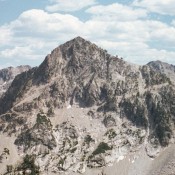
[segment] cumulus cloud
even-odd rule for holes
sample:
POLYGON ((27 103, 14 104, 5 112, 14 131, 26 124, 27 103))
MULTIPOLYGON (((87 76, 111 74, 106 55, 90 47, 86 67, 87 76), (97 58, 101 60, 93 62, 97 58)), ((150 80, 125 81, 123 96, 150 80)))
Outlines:
POLYGON ((82 23, 79 19, 73 16, 68 14, 64 14, 54 13, 50 14, 42 10, 33 9, 33 10, 26 11, 21 14, 17 20, 11 23, 10 27, 11 27, 17 32, 21 32, 21 28, 23 31, 25 27, 28 33, 37 34, 37 36, 35 37, 45 34, 50 36, 51 35, 56 35, 60 34, 57 32, 62 32, 67 33, 65 32, 70 32, 70 28, 71 29, 71 33, 75 32, 76 34, 80 30, 82 23))
POLYGON ((41 34, 56 35, 60 34, 57 32, 64 32, 64 33, 68 31, 72 33, 74 32, 77 33, 81 30, 81 25, 83 24, 78 18, 68 14, 51 13, 51 14, 48 13, 42 10, 34 9, 23 12, 15 21, 13 21, 7 25, 3 26, 0 27, 0 30, 9 35, 9 37, 12 32, 14 34, 12 35, 18 34, 21 36, 25 35, 30 37, 29 33, 30 34, 35 37, 39 37, 41 35, 34 35, 39 33, 41 34))
POLYGON ((12 31, 7 27, 9 26, 4 26, 0 27, 0 34, 1 32, 0 39, 0 44, 3 44, 4 46, 5 43, 10 41, 12 36, 12 31))
POLYGON ((112 54, 116 54, 131 62, 142 64, 148 63, 146 62, 159 59, 175 64, 175 51, 171 48, 175 43, 175 22, 173 21, 171 25, 166 24, 160 21, 152 20, 148 17, 148 11, 141 9, 116 3, 109 5, 96 5, 86 10, 86 12, 89 16, 89 19, 84 21, 80 20, 79 18, 69 14, 52 13, 42 10, 34 9, 23 12, 17 19, 7 24, 0 27, 1 36, 0 37, 0 58, 12 60, 18 62, 20 60, 29 60, 29 62, 34 62, 39 64, 49 52, 62 43, 77 36, 81 36, 97 44, 107 50, 112 54))
POLYGON ((96 1, 94 0, 82 0, 84 1, 78 0, 50 0, 51 5, 47 6, 46 9, 46 10, 50 12, 63 11, 69 12, 76 11, 89 6, 96 4, 96 1))
POLYGON ((160 49, 151 48, 148 44, 141 42, 122 42, 112 41, 100 40, 95 43, 102 47, 112 51, 117 55, 120 57, 122 57, 129 62, 142 65, 142 64, 146 64, 151 61, 161 60, 162 61, 171 63, 175 64, 174 60, 175 56, 175 52, 162 49, 158 50, 160 49))
POLYGON ((15 47, 11 49, 6 49, 2 51, 1 50, 0 56, 1 54, 1 57, 11 58, 18 57, 18 58, 23 56, 24 55, 30 56, 32 54, 32 50, 28 47, 17 47, 19 46, 15 47))
POLYGON ((133 3, 133 5, 138 7, 142 7, 150 11, 151 12, 153 12, 165 15, 170 15, 175 16, 175 0, 151 0, 153 1, 149 0, 135 0, 133 3))
POLYGON ((131 11, 127 19, 124 15, 124 13, 116 19, 111 18, 112 15, 116 16, 117 12, 112 8, 110 7, 115 7, 110 5, 105 7, 99 6, 93 7, 87 10, 87 11, 92 13, 93 11, 93 18, 90 20, 86 22, 87 26, 92 33, 96 34, 96 37, 101 36, 99 37, 104 37, 108 40, 124 41, 129 42, 148 42, 156 40, 165 44, 170 44, 174 43, 175 45, 175 29, 174 27, 160 21, 153 20, 146 18, 142 19, 144 13, 138 13, 141 12, 134 9, 126 7, 128 6, 118 5, 123 8, 125 12, 130 11, 131 11), (106 18, 106 20, 104 20, 104 15, 106 18))
MULTIPOLYGON (((77 17, 67 14, 53 13, 49 13, 42 10, 37 9, 33 9, 24 12, 15 20, 8 24, 0 27, 0 31, 4 34, 10 38, 10 37, 14 39, 15 36, 18 41, 21 40, 19 39, 24 37, 28 39, 29 38, 35 38, 46 39, 50 39, 52 42, 55 37, 55 40, 60 41, 60 38, 67 38, 67 39, 78 34, 80 35, 84 33, 83 32, 84 23, 77 18, 77 17), (64 34, 64 36, 63 37, 60 35, 64 34)), ((4 38, 4 37, 0 40, 2 40, 2 44, 4 44, 2 39, 4 38)))
POLYGON ((98 19, 109 20, 120 20, 124 21, 131 20, 135 20, 139 18, 143 18, 147 17, 147 11, 142 9, 135 9, 129 6, 123 5, 118 3, 114 3, 106 6, 104 5, 100 5, 94 6, 86 10, 86 12, 90 13, 94 15, 94 18, 98 19))
POLYGON ((91 13, 93 16, 91 20, 87 21, 89 29, 92 32, 96 39, 96 43, 103 47, 107 49, 112 53, 118 54, 131 62, 139 63, 140 64, 144 64, 149 61, 158 59, 170 62, 175 64, 175 59, 174 61, 175 53, 174 48, 171 46, 175 44, 175 33, 174 20, 171 26, 165 23, 160 21, 152 20, 148 17, 148 12, 139 8, 135 8, 128 6, 115 3, 110 5, 104 6, 99 5, 90 8, 85 12, 91 13), (98 30, 92 30, 96 28, 98 30))
POLYGON ((38 58, 42 59, 55 47, 59 44, 63 42, 80 34, 81 36, 81 31, 83 24, 79 19, 73 16, 65 14, 66 15, 56 13, 50 14, 42 10, 33 9, 28 11, 23 12, 16 20, 10 23, 0 27, 1 36, 0 37, 0 57, 5 59, 9 58, 28 59, 38 59, 38 58))

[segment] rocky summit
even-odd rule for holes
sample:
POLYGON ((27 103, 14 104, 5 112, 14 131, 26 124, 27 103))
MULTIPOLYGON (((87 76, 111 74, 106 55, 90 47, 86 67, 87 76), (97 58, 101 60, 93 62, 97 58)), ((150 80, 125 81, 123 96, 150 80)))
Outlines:
POLYGON ((116 56, 111 56, 107 51, 88 41, 80 37, 78 37, 56 48, 48 55, 39 67, 32 68, 16 76, 6 92, 0 99, 0 173, 9 175, 26 174, 32 175, 36 174, 47 175, 45 174, 74 175, 80 174, 89 175, 137 175, 175 175, 174 151, 175 152, 173 145, 175 141, 174 135, 175 113, 175 91, 174 84, 175 70, 174 66, 159 61, 151 62, 146 65, 141 66, 129 63, 116 56))

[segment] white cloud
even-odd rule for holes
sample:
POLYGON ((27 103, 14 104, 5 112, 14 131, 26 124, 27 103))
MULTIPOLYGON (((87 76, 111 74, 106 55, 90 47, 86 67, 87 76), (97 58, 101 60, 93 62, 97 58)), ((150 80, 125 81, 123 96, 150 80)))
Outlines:
POLYGON ((147 16, 147 11, 142 9, 135 9, 131 7, 124 5, 116 3, 105 6, 106 5, 100 5, 94 6, 86 10, 86 12, 93 14, 95 19, 100 19, 112 21, 110 20, 120 20, 124 21, 131 20, 135 20, 139 18, 146 18, 147 16))
POLYGON ((146 26, 144 22, 138 20, 132 21, 103 21, 103 22, 99 20, 90 20, 85 23, 86 27, 86 28, 89 32, 89 35, 92 36, 92 39, 103 39, 101 38, 108 40, 120 41, 133 42, 148 41, 150 37, 148 26, 146 26))
POLYGON ((1 27, 0 28, 0 44, 5 45, 5 43, 9 42, 10 41, 12 36, 12 31, 7 27, 9 26, 3 26, 1 27))
POLYGON ((57 13, 50 14, 42 10, 32 9, 34 10, 29 10, 24 12, 14 21, 10 23, 0 27, 0 33, 1 31, 0 40, 0 59, 9 59, 13 62, 19 60, 23 61, 28 60, 43 60, 46 55, 52 50, 60 44, 63 43, 71 38, 76 37, 79 33, 79 35, 83 35, 81 31, 83 28, 83 23, 77 18, 73 16, 65 14, 65 15, 57 13))
POLYGON ((92 34, 96 39, 96 43, 103 47, 107 49, 111 52, 119 55, 125 58, 131 62, 139 63, 140 64, 147 63, 148 61, 160 59, 175 64, 175 48, 171 47, 175 44, 175 27, 169 25, 160 21, 150 20, 147 16, 147 12, 143 11, 138 8, 133 8, 125 5, 117 4, 112 4, 105 6, 97 6, 89 8, 86 12, 93 14, 93 18, 86 22, 88 27, 92 34))
POLYGON ((38 36, 42 35, 43 34, 56 35, 59 33, 57 32, 62 32, 66 33, 68 30, 70 33, 70 28, 72 33, 74 32, 78 32, 79 28, 81 27, 82 23, 79 19, 71 15, 67 14, 63 15, 64 14, 54 13, 50 14, 42 10, 33 9, 22 13, 17 20, 11 23, 11 27, 15 29, 17 31, 21 29, 24 30, 25 27, 28 33, 29 32, 33 34, 33 32, 38 34, 38 36))
POLYGON ((92 7, 86 10, 86 12, 90 13, 93 15, 91 20, 90 20, 86 22, 88 27, 89 28, 90 28, 92 33, 98 32, 96 33, 98 38, 99 34, 101 37, 105 37, 109 39, 109 37, 112 37, 118 40, 124 40, 128 42, 133 41, 141 41, 146 42, 152 40, 157 40, 171 43, 175 43, 175 27, 172 25, 175 25, 175 22, 173 21, 171 26, 167 24, 160 21, 152 20, 148 17, 147 11, 143 10, 144 9, 136 8, 116 3, 115 4, 105 5, 100 5, 92 7))
POLYGON ((98 45, 109 50, 112 50, 114 53, 120 57, 122 57, 126 60, 132 63, 141 64, 146 64, 151 61, 161 60, 162 61, 171 63, 175 64, 174 57, 175 59, 175 52, 171 51, 167 51, 162 49, 160 50, 152 48, 148 45, 146 43, 138 42, 123 42, 111 41, 101 40, 95 43, 99 44, 98 45))
POLYGON ((32 50, 28 47, 17 47, 19 46, 15 47, 11 49, 6 49, 2 51, 1 50, 0 56, 2 57, 11 58, 15 58, 16 57, 20 58, 25 55, 28 56, 30 56, 32 54, 32 50))
POLYGON ((141 7, 145 8, 151 12, 153 12, 165 15, 170 15, 175 16, 175 0, 135 0, 133 3, 134 6, 141 7))
POLYGON ((1 36, 0 37, 0 58, 16 61, 23 60, 34 60, 39 63, 49 52, 62 43, 77 36, 81 36, 89 40, 98 44, 105 49, 109 50, 110 53, 118 55, 131 62, 142 64, 152 60, 162 59, 163 60, 175 64, 175 51, 171 50, 173 45, 175 45, 175 32, 174 21, 171 26, 160 21, 150 20, 147 17, 147 12, 144 10, 137 9, 128 6, 115 3, 115 4, 103 6, 93 6, 86 11, 90 14, 89 19, 84 22, 72 15, 56 13, 50 13, 43 10, 34 9, 23 12, 15 21, 0 27, 1 36), (154 42, 155 40, 159 47, 151 46, 150 42, 154 42), (162 45, 166 45, 165 49, 162 45))
POLYGON ((171 26, 175 26, 175 20, 173 20, 171 24, 173 25, 171 26))
POLYGON ((97 39, 103 38, 107 40, 126 41, 127 42, 148 42, 156 40, 158 40, 163 43, 167 42, 166 44, 170 43, 174 43, 175 45, 175 28, 159 21, 150 20, 146 20, 142 21, 143 20, 125 21, 104 21, 93 19, 94 20, 90 20, 85 23, 90 34, 97 37, 94 38, 99 38, 97 39))
POLYGON ((46 10, 50 12, 63 11, 71 12, 72 11, 76 11, 89 6, 96 4, 96 0, 82 0, 84 1, 78 0, 50 0, 51 4, 52 5, 47 6, 46 9, 46 10))

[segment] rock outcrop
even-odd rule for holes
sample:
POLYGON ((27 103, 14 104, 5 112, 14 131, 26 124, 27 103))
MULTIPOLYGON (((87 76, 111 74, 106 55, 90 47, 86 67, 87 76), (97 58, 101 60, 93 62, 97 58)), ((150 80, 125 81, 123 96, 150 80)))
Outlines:
POLYGON ((11 67, 5 68, 0 70, 0 98, 4 92, 5 93, 8 88, 11 84, 16 75, 23 73, 22 72, 28 71, 31 67, 27 65, 28 66, 21 66, 15 67, 17 68, 11 67))
POLYGON ((147 65, 152 69, 158 72, 160 72, 167 75, 172 81, 175 81, 174 72, 175 74, 175 67, 174 65, 159 61, 151 61, 153 62, 149 62, 147 65))

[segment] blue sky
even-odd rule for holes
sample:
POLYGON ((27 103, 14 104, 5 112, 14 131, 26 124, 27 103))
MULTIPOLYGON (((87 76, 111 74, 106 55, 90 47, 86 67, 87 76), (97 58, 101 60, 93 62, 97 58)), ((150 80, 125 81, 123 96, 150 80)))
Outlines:
POLYGON ((150 61, 159 60, 170 63, 175 65, 175 0, 156 0, 152 1, 148 0, 92 0, 30 0, 0 0, 0 68, 11 66, 15 66, 24 64, 28 64, 32 66, 37 66, 44 60, 45 56, 51 52, 57 46, 77 36, 81 36, 88 40, 94 42, 101 47, 108 50, 108 52, 114 55, 118 55, 128 61, 137 64, 145 64, 150 61))

